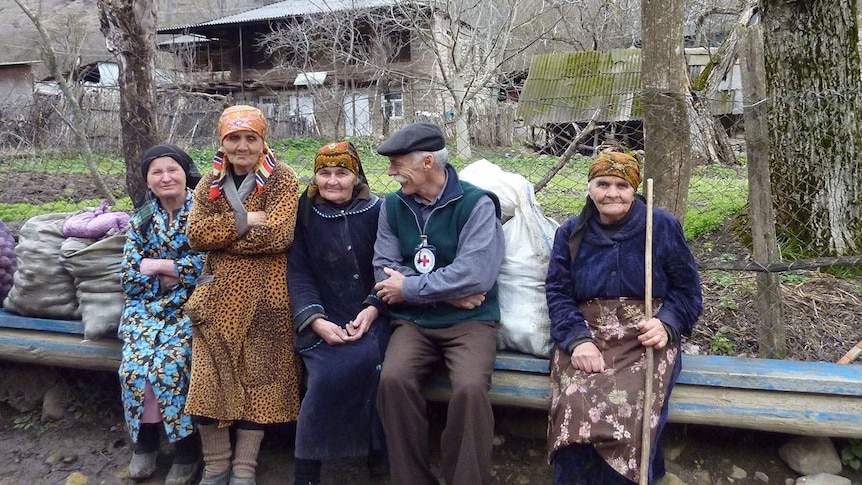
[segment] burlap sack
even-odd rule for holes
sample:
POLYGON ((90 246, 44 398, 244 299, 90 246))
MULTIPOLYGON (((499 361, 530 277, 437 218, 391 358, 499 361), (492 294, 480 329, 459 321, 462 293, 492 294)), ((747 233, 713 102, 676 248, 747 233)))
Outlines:
POLYGON ((4 310, 27 316, 57 319, 75 320, 80 319, 74 279, 70 273, 63 268, 59 261, 60 246, 66 238, 62 235, 62 226, 69 213, 59 213, 36 216, 26 221, 19 231, 19 241, 15 248, 17 268, 13 276, 13 285, 3 304, 4 310))
POLYGON ((124 296, 121 283, 121 264, 126 237, 123 233, 100 239, 94 239, 71 237, 66 239, 61 246, 60 255, 60 262, 75 280, 77 301, 84 327, 84 335, 86 339, 94 339, 107 335, 115 336, 124 307, 124 296))

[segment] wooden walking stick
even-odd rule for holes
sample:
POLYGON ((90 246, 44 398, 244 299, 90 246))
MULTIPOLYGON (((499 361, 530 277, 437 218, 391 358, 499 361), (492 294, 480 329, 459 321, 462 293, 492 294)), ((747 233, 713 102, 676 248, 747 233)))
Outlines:
POLYGON ((860 341, 852 348, 840 359, 838 360, 837 364, 848 364, 854 361, 862 352, 862 341, 860 341))
MULTIPOLYGON (((648 485, 651 445, 651 429, 650 425, 653 399, 653 383, 654 353, 652 347, 646 347, 644 402, 644 411, 643 415, 640 466, 640 485, 648 485)), ((652 317, 652 266, 653 212, 653 178, 647 178, 645 188, 645 194, 647 210, 646 215, 645 264, 645 315, 647 320, 652 317)))

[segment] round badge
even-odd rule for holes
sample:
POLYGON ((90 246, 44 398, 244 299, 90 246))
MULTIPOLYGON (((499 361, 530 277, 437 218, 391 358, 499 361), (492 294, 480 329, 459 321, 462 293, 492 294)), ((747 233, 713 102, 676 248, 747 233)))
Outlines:
POLYGON ((424 247, 418 250, 414 256, 414 266, 417 271, 424 274, 431 272, 434 268, 436 261, 436 257, 433 251, 428 248, 424 247))

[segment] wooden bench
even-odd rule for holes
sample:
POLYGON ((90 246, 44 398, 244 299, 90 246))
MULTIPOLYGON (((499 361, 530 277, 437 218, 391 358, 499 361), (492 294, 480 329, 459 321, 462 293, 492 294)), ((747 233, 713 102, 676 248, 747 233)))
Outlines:
MULTIPOLYGON (((685 354, 683 358, 683 368, 671 397, 669 419, 673 422, 744 428, 800 435, 862 438, 862 365, 854 365, 685 354)), ((24 317, 0 311, 0 359, 29 363, 108 371, 116 371, 120 360, 120 341, 108 337, 95 341, 83 341, 81 322, 24 317)), ((548 360, 514 352, 500 351, 497 356, 490 395, 492 404, 544 410, 548 407, 548 360)), ((447 401, 452 391, 443 373, 435 376, 425 388, 426 399, 437 401, 447 401)))

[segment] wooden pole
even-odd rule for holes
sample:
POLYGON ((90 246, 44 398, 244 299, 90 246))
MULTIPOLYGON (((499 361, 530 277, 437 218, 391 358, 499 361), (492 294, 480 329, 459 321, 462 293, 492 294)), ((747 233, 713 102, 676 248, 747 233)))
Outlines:
POLYGON ((862 341, 860 341, 852 348, 840 359, 838 360, 837 364, 848 364, 854 361, 861 352, 862 354, 862 341))
MULTIPOLYGON (((640 485, 648 485, 651 445, 651 429, 650 424, 653 399, 653 381, 652 377, 654 365, 654 353, 652 347, 646 347, 644 402, 644 407, 642 429, 642 444, 640 464, 640 485)), ((652 316, 652 280, 653 198, 653 178, 647 178, 645 188, 645 196, 647 204, 646 223, 645 256, 645 317, 648 321, 652 316)))

